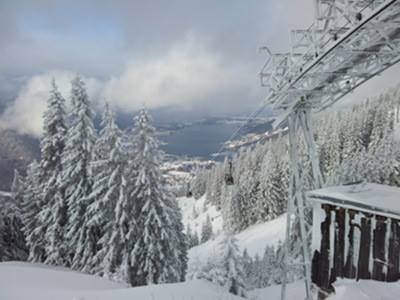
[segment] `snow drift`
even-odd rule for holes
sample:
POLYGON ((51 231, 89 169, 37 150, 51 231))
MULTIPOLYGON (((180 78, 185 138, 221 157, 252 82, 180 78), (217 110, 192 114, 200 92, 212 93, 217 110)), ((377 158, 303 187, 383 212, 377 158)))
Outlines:
POLYGON ((202 300, 206 299, 213 300, 233 300, 242 298, 229 294, 222 289, 208 282, 198 280, 181 283, 156 285, 133 288, 128 288, 123 284, 115 283, 99 277, 74 272, 64 268, 56 268, 38 264, 34 264, 15 262, 9 262, 7 263, 0 263, 0 300, 110 300, 186 300, 202 300))

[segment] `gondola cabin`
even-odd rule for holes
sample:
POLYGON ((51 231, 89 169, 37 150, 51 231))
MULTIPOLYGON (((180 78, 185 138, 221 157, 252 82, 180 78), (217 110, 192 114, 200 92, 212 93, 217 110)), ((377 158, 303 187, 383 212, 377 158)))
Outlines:
POLYGON ((313 206, 312 268, 312 282, 325 292, 333 292, 332 284, 339 278, 347 278, 356 280, 367 279, 390 282, 399 280, 400 230, 400 188, 378 184, 365 183, 325 188, 309 192, 306 196, 313 206))

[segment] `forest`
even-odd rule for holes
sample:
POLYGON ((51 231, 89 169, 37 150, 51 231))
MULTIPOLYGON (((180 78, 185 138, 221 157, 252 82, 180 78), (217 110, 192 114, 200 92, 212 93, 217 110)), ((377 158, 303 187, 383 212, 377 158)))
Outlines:
MULTIPOLYGON (((191 262, 189 270, 187 250, 214 238, 211 220, 207 215, 200 234, 183 225, 181 213, 175 194, 162 172, 163 154, 149 113, 143 108, 135 117, 132 130, 125 131, 119 130, 109 105, 105 106, 99 132, 93 125, 94 116, 84 83, 79 76, 72 81, 71 94, 72 109, 67 111, 64 99, 53 82, 44 119, 44 132, 41 142, 41 160, 30 163, 26 176, 15 173, 12 189, 12 201, 3 203, 0 225, 0 261, 18 260, 43 263, 55 266, 61 266, 127 283, 133 286, 184 281, 188 279, 204 279, 226 288, 232 293, 245 296, 247 290, 281 284, 282 264, 282 243, 275 247, 266 245, 263 256, 250 257, 245 249, 240 253, 234 233, 240 232, 252 225, 272 220, 285 213, 289 186, 289 169, 288 146, 284 129, 278 137, 242 149, 231 158, 210 168, 200 169, 190 181, 183 184, 187 195, 198 199, 202 197, 221 212, 225 234, 220 244, 220 255, 209 259, 206 263, 191 262), (231 163, 234 185, 226 185, 226 174, 231 163)), ((315 136, 322 174, 327 186, 363 181, 399 186, 400 150, 397 139, 400 101, 400 88, 394 88, 376 98, 372 98, 351 106, 318 114, 314 117, 315 136)), ((306 190, 312 189, 310 165, 303 140, 301 147, 306 190)), ((288 280, 293 281, 303 276, 299 267, 292 267, 288 272, 288 280)))
POLYGON ((167 282, 176 282, 184 280, 187 261, 186 255, 187 249, 179 209, 174 197, 165 186, 160 167, 162 156, 149 113, 144 109, 137 114, 132 132, 123 133, 115 123, 113 112, 106 105, 102 119, 101 130, 97 132, 93 124, 94 116, 84 83, 78 75, 71 83, 71 110, 67 112, 64 99, 53 82, 44 117, 44 133, 41 139, 41 160, 30 164, 25 178, 16 172, 12 187, 12 199, 1 208, 0 229, 0 261, 19 260, 66 267, 86 273, 99 275, 135 286, 167 282))

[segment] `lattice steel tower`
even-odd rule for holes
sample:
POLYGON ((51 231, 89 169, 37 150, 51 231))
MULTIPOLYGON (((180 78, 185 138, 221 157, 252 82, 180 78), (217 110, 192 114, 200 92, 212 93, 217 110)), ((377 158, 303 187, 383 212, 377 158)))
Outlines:
MULTIPOLYGON (((265 103, 282 112, 274 124, 275 128, 287 123, 289 131, 289 147, 291 166, 291 177, 288 204, 286 239, 283 261, 286 270, 290 255, 300 255, 304 269, 306 298, 311 299, 310 251, 307 241, 310 235, 310 229, 305 202, 305 193, 303 183, 302 163, 299 157, 299 135, 302 134, 306 143, 313 173, 314 188, 320 187, 323 183, 318 160, 311 123, 311 112, 324 110, 371 78, 379 74, 400 60, 400 4, 398 0, 315 0, 315 21, 309 28, 292 30, 290 36, 291 48, 287 53, 273 53, 266 47, 261 48, 267 55, 267 60, 260 73, 261 84, 270 90, 265 103), (296 231, 296 240, 298 253, 293 253, 289 244, 294 241, 294 231, 296 231)), ((284 272, 281 298, 285 300, 286 290, 286 272, 284 272)))

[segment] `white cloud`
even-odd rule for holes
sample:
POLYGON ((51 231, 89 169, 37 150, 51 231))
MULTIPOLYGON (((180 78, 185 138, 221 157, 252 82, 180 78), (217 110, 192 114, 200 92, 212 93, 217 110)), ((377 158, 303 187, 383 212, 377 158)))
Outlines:
MULTIPOLYGON (((129 61, 121 74, 104 81, 92 78, 84 78, 88 89, 88 94, 97 111, 105 100, 109 102, 114 109, 125 112, 133 112, 145 105, 149 109, 173 106, 183 109, 197 109, 203 106, 214 112, 219 109, 225 112, 229 112, 250 102, 250 98, 259 98, 254 96, 254 88, 260 89, 257 83, 256 76, 248 76, 252 71, 242 65, 227 64, 220 55, 207 49, 192 36, 188 36, 187 38, 171 47, 163 54, 156 57, 148 57, 129 61)), ((53 71, 31 77, 20 91, 15 101, 9 105, 0 117, 0 128, 14 129, 21 133, 40 136, 42 129, 42 117, 48 99, 51 79, 55 78, 61 93, 65 98, 69 100, 70 82, 75 74, 69 71, 53 71)))
POLYGON ((240 71, 229 68, 222 64, 221 58, 216 54, 211 53, 195 42, 193 38, 189 38, 169 49, 164 56, 158 58, 129 62, 121 76, 112 78, 105 86, 103 96, 118 109, 133 111, 144 105, 149 108, 156 108, 174 105, 178 105, 186 108, 205 100, 227 89, 238 88, 240 84, 240 71))
MULTIPOLYGON (((42 117, 45 110, 50 88, 52 78, 55 78, 59 89, 62 95, 67 99, 69 98, 70 88, 70 80, 76 75, 72 72, 66 71, 52 71, 47 73, 34 76, 28 80, 24 87, 20 91, 15 101, 8 106, 0 117, 0 128, 13 129, 22 134, 27 134, 39 137, 42 132, 42 117)), ((90 78, 85 80, 88 90, 88 94, 93 96, 97 93, 99 86, 97 80, 90 78)))

